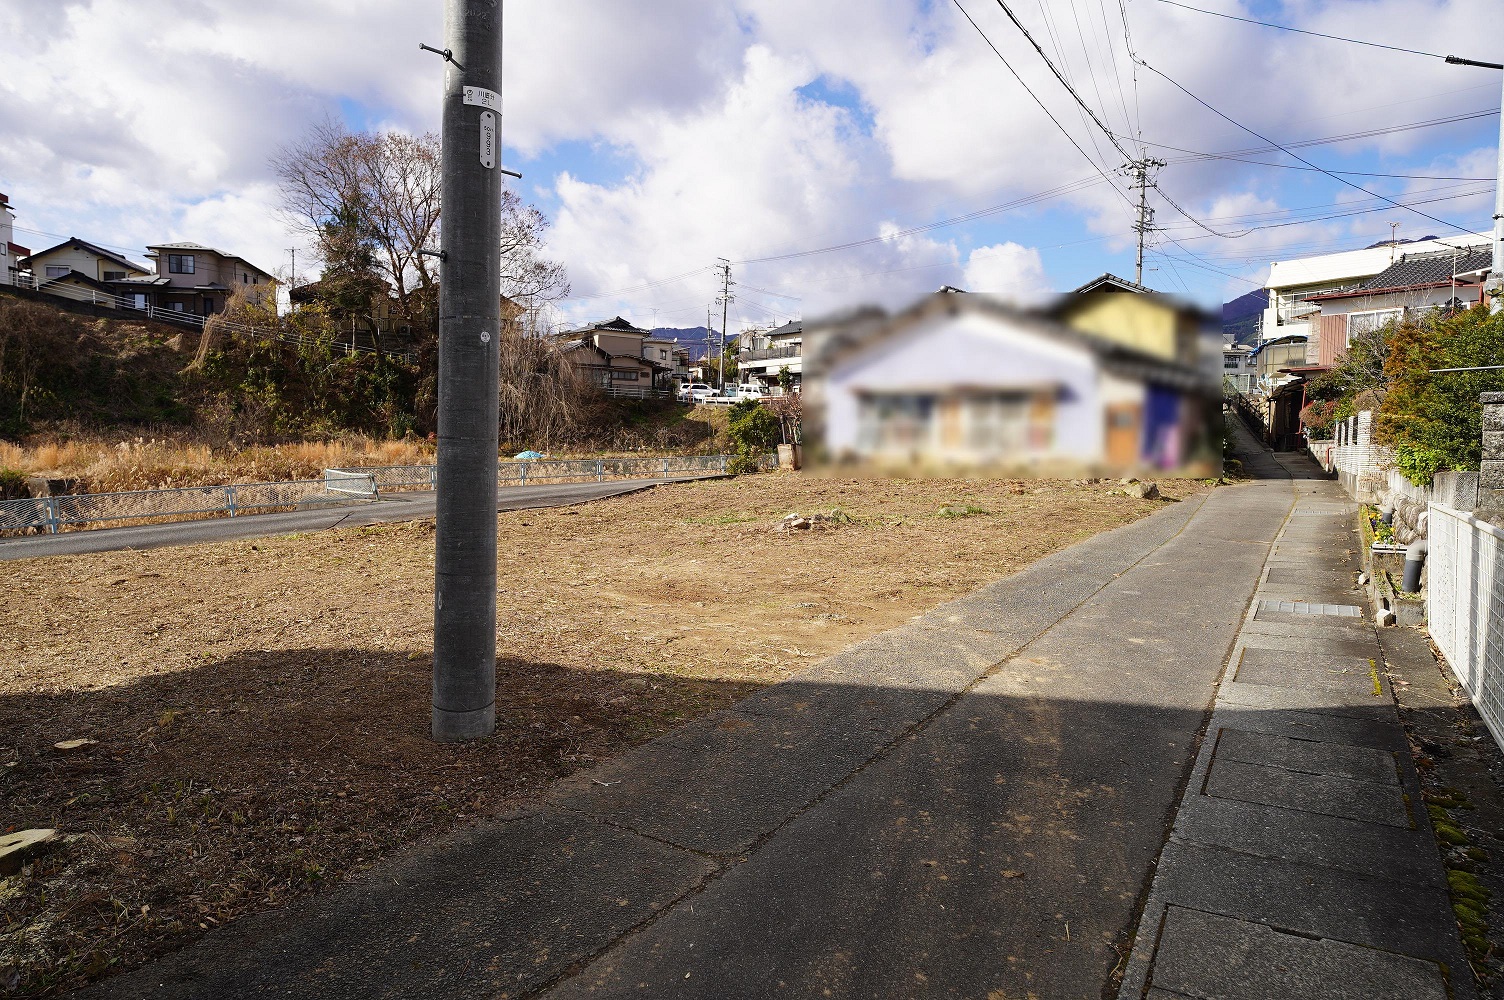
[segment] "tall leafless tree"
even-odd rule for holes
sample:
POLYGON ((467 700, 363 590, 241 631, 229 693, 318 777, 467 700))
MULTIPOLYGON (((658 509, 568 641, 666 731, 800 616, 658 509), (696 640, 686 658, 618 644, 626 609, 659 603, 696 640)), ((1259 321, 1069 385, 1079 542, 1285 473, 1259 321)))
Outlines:
MULTIPOLYGON (((297 229, 310 236, 321 250, 334 221, 354 215, 361 219, 362 234, 376 249, 377 271, 393 290, 397 314, 417 331, 433 334, 437 328, 437 267, 422 251, 438 250, 441 210, 440 139, 435 133, 411 136, 396 132, 358 133, 329 118, 311 128, 301 141, 281 149, 271 162, 282 188, 283 207, 297 229)), ((554 301, 568 294, 569 287, 563 266, 542 256, 548 220, 509 189, 503 194, 501 255, 502 293, 519 302, 554 301)))

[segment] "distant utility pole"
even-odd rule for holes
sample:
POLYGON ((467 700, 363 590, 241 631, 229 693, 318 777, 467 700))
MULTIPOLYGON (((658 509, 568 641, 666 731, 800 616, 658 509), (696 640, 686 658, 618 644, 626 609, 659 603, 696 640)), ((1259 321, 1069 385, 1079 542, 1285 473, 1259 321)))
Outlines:
MULTIPOLYGON (((1484 285, 1483 294, 1489 298, 1490 313, 1497 313, 1504 309, 1504 119, 1501 119, 1499 144, 1497 153, 1495 206, 1493 217, 1492 248, 1492 263, 1490 275, 1484 285)), ((1504 72, 1504 64, 1468 59, 1448 54, 1444 61, 1449 64, 1471 66, 1504 72)))
POLYGON ((1123 169, 1134 179, 1129 189, 1137 189, 1139 193, 1137 220, 1133 228, 1137 234, 1137 248, 1135 274, 1135 283, 1142 284, 1144 251, 1148 235, 1158 229, 1153 225, 1154 211, 1147 200, 1147 190, 1154 185, 1150 172, 1167 165, 1165 161, 1146 156, 1126 163, 1123 169))
POLYGON ((731 281, 731 267, 728 259, 719 257, 720 263, 716 269, 721 274, 722 284, 722 292, 716 301, 723 306, 723 319, 720 335, 720 346, 718 388, 724 389, 725 381, 725 353, 727 318, 727 311, 730 303, 734 298, 729 289, 736 283, 731 281))
POLYGON ((446 0, 446 48, 435 51, 445 59, 445 90, 442 113, 442 201, 444 216, 441 229, 434 651, 431 735, 440 743, 488 737, 495 729, 500 254, 502 179, 500 171, 501 12, 497 0, 446 0))

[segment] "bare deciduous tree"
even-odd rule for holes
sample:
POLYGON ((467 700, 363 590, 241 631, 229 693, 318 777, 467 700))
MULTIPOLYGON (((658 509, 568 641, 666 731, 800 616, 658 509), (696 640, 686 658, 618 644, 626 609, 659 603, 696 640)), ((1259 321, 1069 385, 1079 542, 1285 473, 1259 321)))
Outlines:
MULTIPOLYGON (((412 137, 398 132, 354 133, 331 119, 312 127, 303 140, 281 150, 271 161, 282 187, 283 207, 299 230, 312 237, 322 256, 329 256, 325 241, 349 218, 359 218, 360 236, 374 246, 377 271, 393 290, 399 315, 415 327, 432 333, 436 328, 438 275, 434 262, 421 251, 438 249, 441 211, 441 162, 439 137, 432 133, 412 137)), ((568 294, 569 287, 563 266, 542 256, 548 222, 541 212, 507 189, 502 200, 501 273, 503 294, 516 301, 552 301, 568 294)))

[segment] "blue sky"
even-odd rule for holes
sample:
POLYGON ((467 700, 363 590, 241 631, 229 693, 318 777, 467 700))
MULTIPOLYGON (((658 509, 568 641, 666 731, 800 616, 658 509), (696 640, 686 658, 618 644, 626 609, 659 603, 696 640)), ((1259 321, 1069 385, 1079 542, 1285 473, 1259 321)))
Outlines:
MULTIPOLYGON (((553 221, 548 251, 567 266, 575 295, 559 305, 559 323, 624 313, 637 321, 689 326, 704 322, 717 256, 734 261, 733 329, 873 300, 893 305, 945 283, 1030 300, 1109 271, 1132 277, 1134 244, 1122 160, 992 0, 960 2, 1085 154, 1072 147, 950 0, 746 0, 710 5, 690 0, 506 0, 503 159, 526 174, 518 189, 553 221)), ((1144 282, 1213 304, 1259 285, 1271 259, 1364 246, 1397 233, 1410 238, 1490 225, 1501 74, 1429 58, 1265 29, 1151 0, 1017 0, 1018 17, 1122 143, 1172 161, 1157 175, 1160 189, 1222 237, 1206 233, 1153 194, 1157 225, 1144 282), (1264 144, 1130 62, 1128 39, 1138 56, 1232 118, 1281 143, 1353 137, 1298 147, 1300 156, 1329 169, 1415 177, 1349 176, 1355 185, 1414 205, 1440 222, 1385 204, 1271 149, 1218 160, 1189 154, 1247 151, 1264 144)), ((337 0, 267 0, 252 10, 208 3, 185 6, 169 33, 141 23, 128 0, 23 0, 0 11, 14 66, 0 82, 0 185, 19 209, 17 241, 40 247, 60 233, 130 250, 163 239, 196 239, 284 270, 297 238, 279 215, 267 154, 326 114, 360 129, 422 131, 438 127, 438 67, 415 43, 443 39, 441 4, 374 0, 355 10, 337 0)), ((1494 0, 1190 1, 1194 6, 1416 49, 1504 62, 1504 12, 1494 0)), ((305 247, 298 270, 317 266, 305 247)))

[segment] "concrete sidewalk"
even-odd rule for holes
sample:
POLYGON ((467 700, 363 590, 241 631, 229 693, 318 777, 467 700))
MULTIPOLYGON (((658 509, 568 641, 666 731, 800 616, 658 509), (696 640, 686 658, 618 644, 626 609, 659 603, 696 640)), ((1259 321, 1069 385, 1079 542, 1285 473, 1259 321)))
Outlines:
POLYGON ((1473 977, 1460 942, 1442 867, 1406 738, 1383 669, 1383 656, 1362 592, 1353 585, 1358 571, 1355 506, 1334 483, 1299 483, 1299 501, 1279 536, 1246 615, 1139 927, 1120 998, 1369 998, 1373 1000, 1460 1000, 1476 996, 1473 977))
POLYGON ((1127 968, 1123 996, 1194 997, 1328 996, 1269 979, 1213 977, 1199 949, 1221 947, 1221 965, 1264 976, 1260 955, 1278 968, 1291 939, 1338 954, 1339 970, 1363 967, 1351 951, 1373 938, 1421 984, 1455 932, 1437 909, 1436 852, 1424 856, 1425 812, 1405 805, 1405 761, 1371 693, 1353 695, 1315 653, 1350 652, 1364 621, 1255 602, 1251 597, 1343 604, 1342 505, 1320 484, 1279 480, 1217 490, 1045 558, 1016 575, 847 649, 798 676, 558 785, 537 809, 401 855, 381 869, 290 911, 246 919, 167 959, 94 987, 89 996, 798 997, 1100 997, 1127 968), (1242 689, 1290 673, 1324 684, 1317 710, 1286 688, 1242 689), (1335 888, 1345 880, 1396 894, 1367 908, 1335 888), (1382 885, 1362 872, 1400 848, 1412 852, 1382 885), (1253 889, 1273 884, 1300 906, 1260 910, 1253 889), (1184 794, 1194 765, 1196 794, 1223 812, 1205 813, 1184 794), (1221 683, 1215 734, 1236 734, 1200 742, 1221 683), (1260 810, 1261 822, 1237 826, 1226 810, 1260 810), (1352 802, 1350 817, 1319 812, 1325 800, 1352 802), (1236 643, 1239 673, 1222 676, 1236 643), (1228 837, 1265 831, 1263 845, 1228 837))

